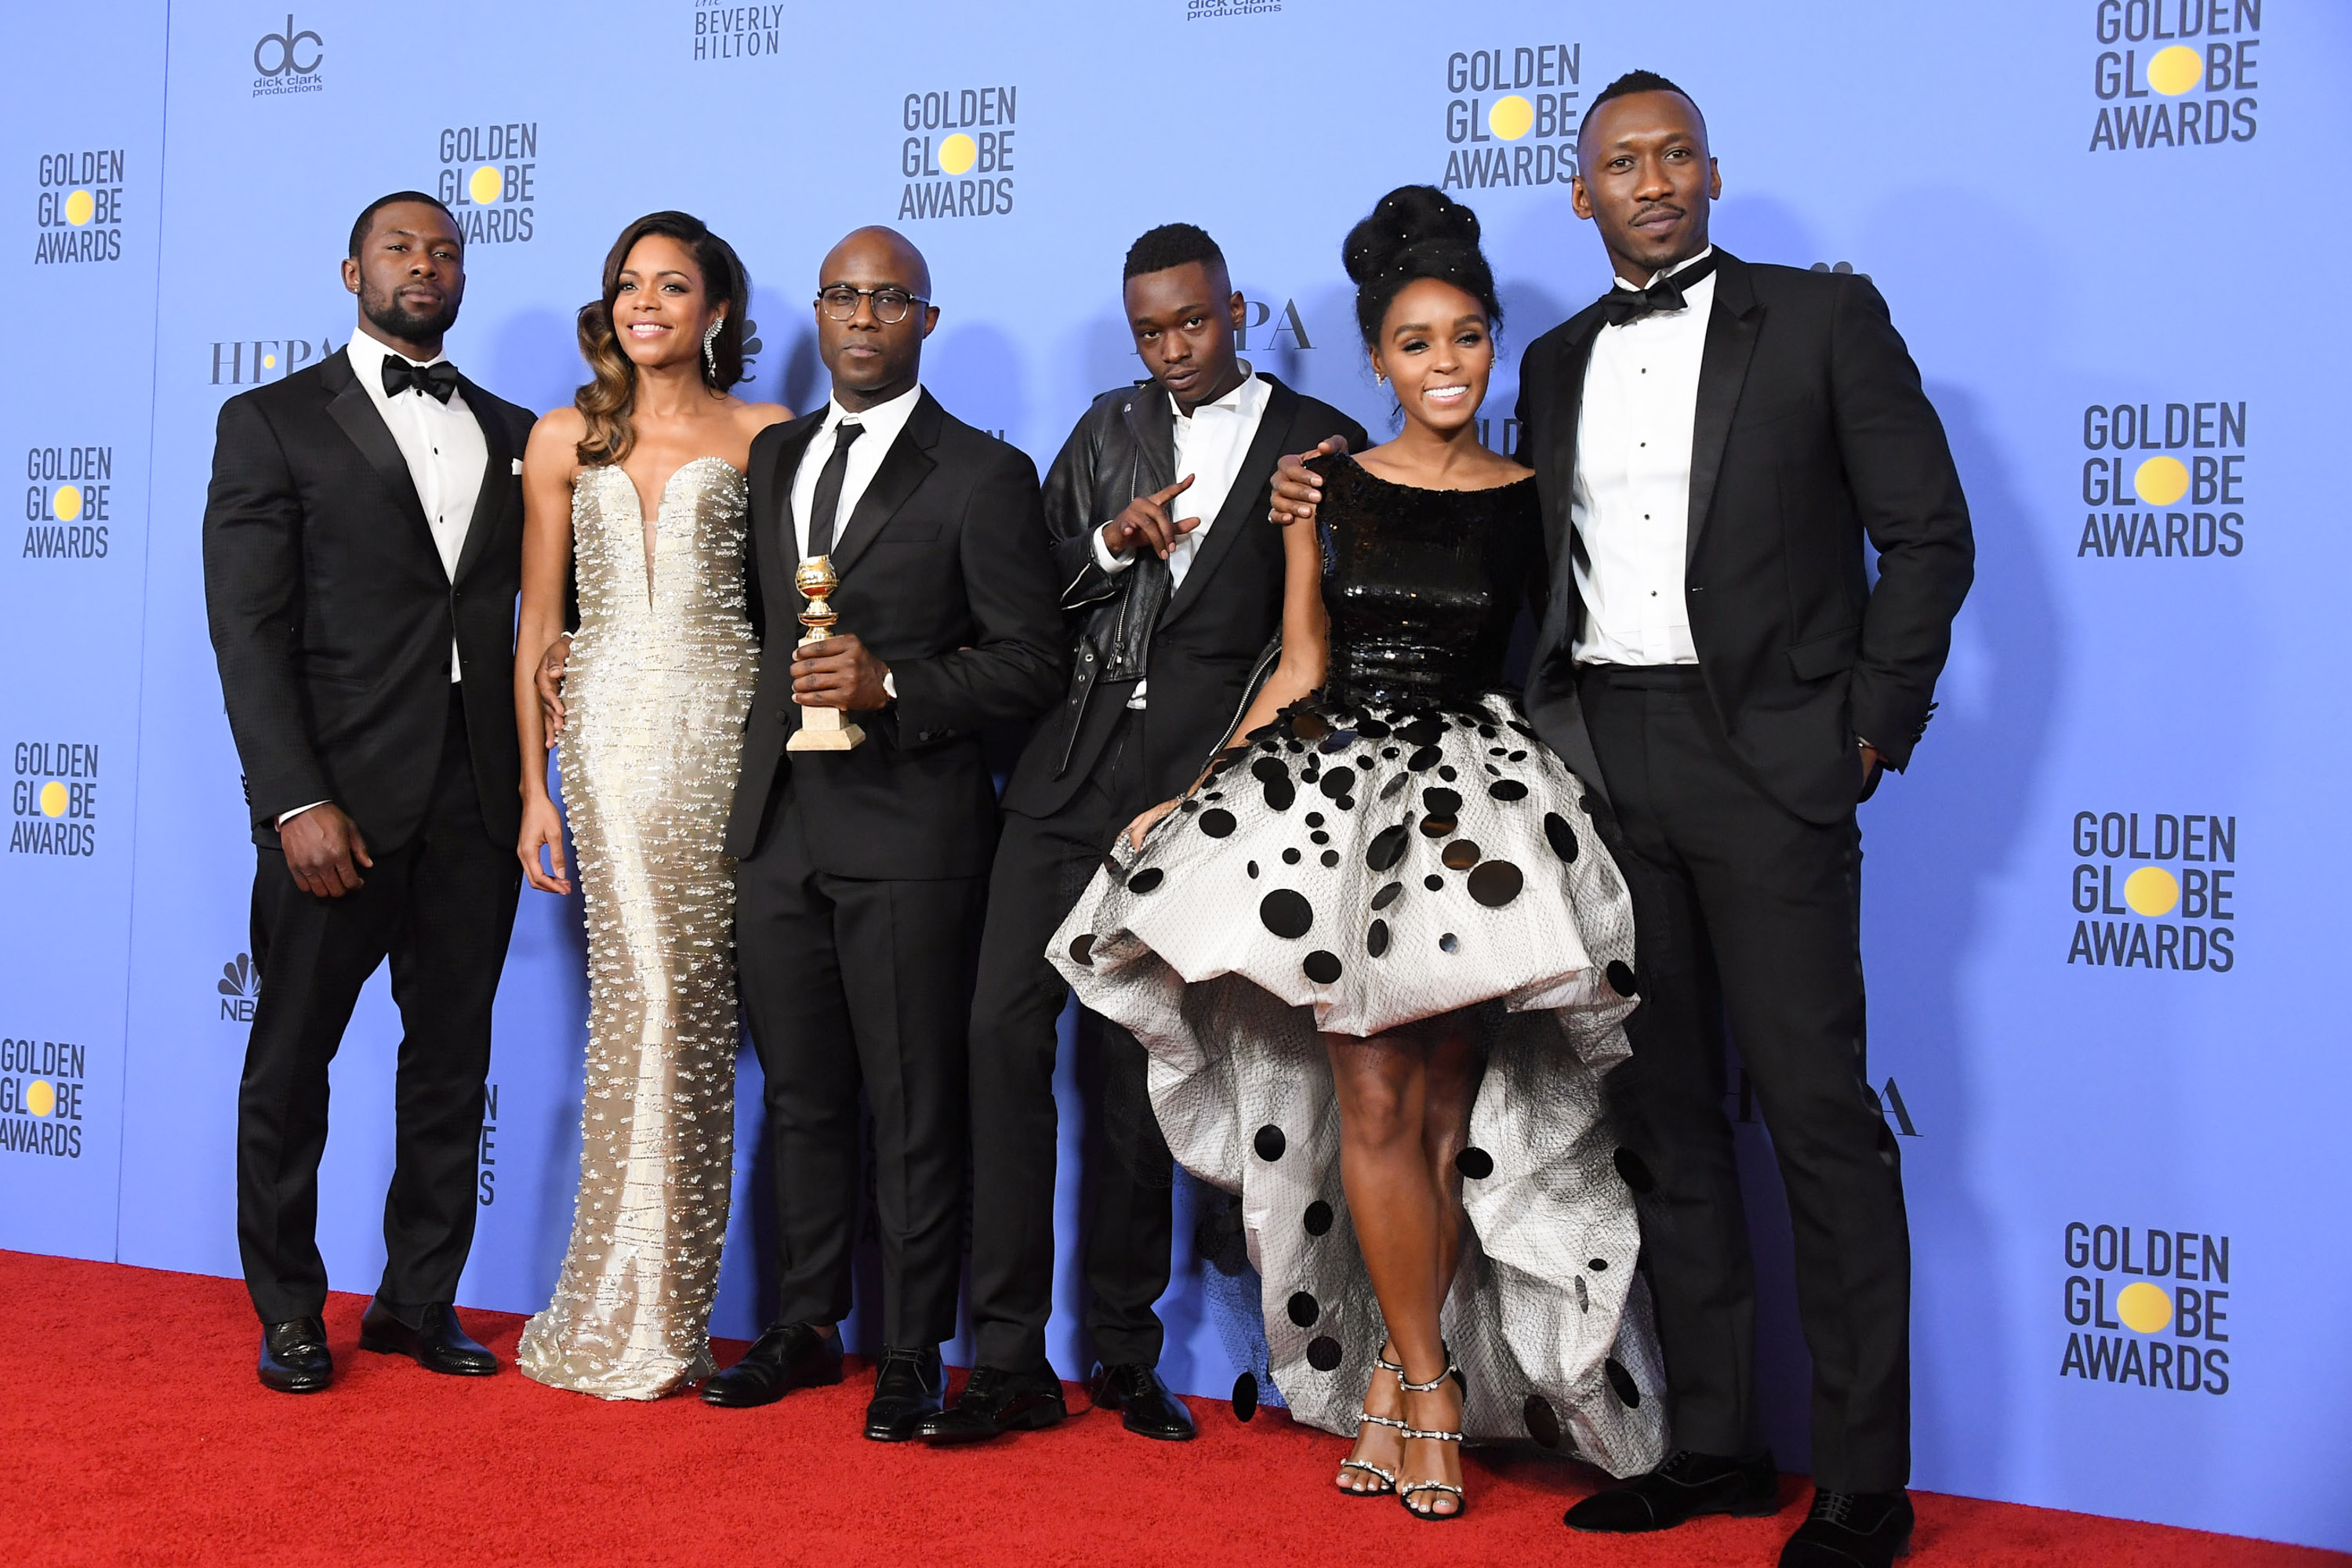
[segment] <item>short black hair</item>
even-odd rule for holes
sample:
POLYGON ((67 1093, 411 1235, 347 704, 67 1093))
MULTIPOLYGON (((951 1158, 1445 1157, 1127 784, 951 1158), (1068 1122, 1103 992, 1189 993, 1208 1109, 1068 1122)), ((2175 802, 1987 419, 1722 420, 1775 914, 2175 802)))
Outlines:
MULTIPOLYGON (((1691 94, 1661 74, 1644 69, 1635 69, 1623 74, 1610 83, 1595 97, 1583 114, 1579 126, 1580 141, 1584 127, 1597 110, 1613 100, 1640 93, 1655 92, 1669 92, 1684 97, 1696 110, 1698 107, 1691 94)), ((1699 115, 1704 125, 1704 112, 1699 115)))
POLYGON ((1221 248, 1208 233, 1195 225, 1179 222, 1160 226, 1146 232, 1132 244, 1126 258, 1122 281, 1150 273, 1196 262, 1222 270, 1226 263, 1221 248))
POLYGON ((463 233, 452 212, 444 202, 428 194, 414 190, 403 190, 381 196, 367 205, 357 217, 351 232, 348 253, 351 258, 357 259, 370 230, 373 216, 385 206, 395 204, 415 203, 429 205, 442 212, 449 218, 453 230, 457 231, 462 246, 463 233))

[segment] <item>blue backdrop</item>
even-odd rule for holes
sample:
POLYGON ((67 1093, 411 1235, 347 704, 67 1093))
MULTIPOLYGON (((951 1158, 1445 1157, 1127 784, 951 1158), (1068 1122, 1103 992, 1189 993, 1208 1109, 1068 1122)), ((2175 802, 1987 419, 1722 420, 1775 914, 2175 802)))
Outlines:
MULTIPOLYGON (((1387 411, 1356 351, 1338 239, 1375 196, 1402 180, 1445 182, 1481 211, 1517 342, 1565 317, 1606 284, 1600 246, 1567 205, 1574 120, 1600 85, 1634 65, 1666 70, 1706 107, 1727 185, 1716 232, 1749 258, 1866 271, 1888 298, 1950 432, 1979 525, 1979 574, 1918 763, 1865 808, 1874 1079, 1905 1152, 1916 1241, 1916 1479, 1923 1487, 2352 1548, 2352 1363, 2331 1323, 2352 1292, 2341 1192, 2351 1079, 2338 1000, 2347 626, 2342 501, 2345 219, 2324 171, 2352 153, 2352 12, 2307 0, 1984 0, 1964 6, 1681 5, 1669 38, 1654 7, 1351 0, 1043 0, 1017 8, 528 1, 466 8, 443 45, 420 45, 413 19, 356 3, 117 4, 19 16, 0 147, 26 363, 0 384, 0 450, 26 452, 24 536, 0 532, 0 740, 12 793, 0 881, 0 1246, 233 1275, 233 1096, 252 1002, 244 811, 203 615, 197 530, 218 404, 332 352, 353 319, 335 270, 356 207, 401 185, 438 190, 467 224, 471 290, 451 353, 487 385, 544 410, 580 379, 569 324, 619 226, 648 208, 685 206, 733 239, 754 272, 755 392, 804 408, 823 395, 806 300, 823 249, 854 224, 896 222, 930 256, 943 315, 925 378, 950 408, 1048 460, 1091 394, 1138 374, 1117 310, 1120 256, 1143 227, 1181 216, 1217 234, 1251 302, 1250 358, 1381 427, 1387 411)), ((528 1311, 545 1300, 571 1215, 584 1000, 578 908, 528 892, 503 990, 467 1304, 528 1311)), ((378 984, 338 1059, 321 1237, 339 1287, 367 1290, 379 1269, 394 1019, 378 984)), ((1248 1291, 1186 1255, 1168 1303, 1173 1381, 1222 1394, 1245 1352, 1248 1291)), ((1801 1465, 1803 1365, 1780 1260, 1768 1262, 1775 1447, 1801 1465)), ((717 1329, 757 1326, 751 1186, 741 1182, 717 1329)), ((1787 1225, 1766 1179, 1755 1221, 1778 1260, 1787 1225)), ((1085 1370, 1066 1311, 1054 1346, 1066 1375, 1085 1370)), ((742 1159, 761 1148, 747 1056, 742 1159)))

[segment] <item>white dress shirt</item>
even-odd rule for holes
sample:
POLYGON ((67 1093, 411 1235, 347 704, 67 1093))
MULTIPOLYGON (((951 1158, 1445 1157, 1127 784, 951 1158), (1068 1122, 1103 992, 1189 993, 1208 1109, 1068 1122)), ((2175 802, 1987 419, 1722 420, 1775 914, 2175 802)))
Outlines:
MULTIPOLYGON (((1197 519, 1196 526, 1175 542, 1168 560, 1172 591, 1181 588, 1201 547, 1227 500, 1260 425, 1270 395, 1270 384, 1256 375, 1245 361, 1239 363, 1244 378, 1234 391, 1187 414, 1179 405, 1174 408, 1172 472, 1178 479, 1191 473, 1194 483, 1170 502, 1167 510, 1171 521, 1197 519)), ((1114 576, 1134 564, 1136 550, 1112 553, 1103 539, 1102 530, 1112 519, 1105 519, 1094 530, 1094 552, 1098 566, 1114 576)), ((1147 707, 1148 680, 1139 681, 1126 706, 1133 710, 1147 707)))
MULTIPOLYGON (((446 405, 415 388, 391 397, 383 388, 382 363, 398 352, 372 335, 363 325, 354 331, 345 349, 352 373, 383 420, 402 453, 446 574, 453 579, 485 477, 488 458, 486 439, 461 391, 453 391, 446 405)), ((453 685, 462 679, 462 664, 453 634, 450 679, 453 685)), ((279 815, 278 826, 317 805, 319 801, 279 815)), ((447 356, 437 353, 432 361, 412 363, 438 363, 447 356)))
MULTIPOLYGON (((1685 290, 1685 308, 1601 328, 1594 340, 1582 390, 1571 498, 1571 522, 1585 549, 1574 567, 1587 617, 1573 651, 1577 661, 1645 666, 1697 663, 1684 589, 1696 398, 1717 277, 1711 273, 1685 290)), ((1672 270, 1678 271, 1711 255, 1711 247, 1672 270)))
MULTIPOLYGON (((834 522, 834 544, 835 548, 885 457, 908 423, 923 390, 919 383, 905 393, 860 412, 851 413, 832 398, 818 432, 803 448, 790 491, 797 552, 806 558, 816 486, 834 449, 838 427, 844 424, 862 426, 865 432, 849 448, 834 522)), ((886 695, 896 700, 895 675, 886 670, 883 680, 886 695)))
POLYGON ((835 447, 836 430, 842 424, 863 425, 866 433, 850 447, 835 521, 834 541, 836 546, 887 454, 908 421, 923 390, 919 384, 899 395, 861 412, 850 412, 831 399, 818 432, 804 447, 794 475, 790 494, 797 549, 801 557, 806 557, 816 486, 835 447))

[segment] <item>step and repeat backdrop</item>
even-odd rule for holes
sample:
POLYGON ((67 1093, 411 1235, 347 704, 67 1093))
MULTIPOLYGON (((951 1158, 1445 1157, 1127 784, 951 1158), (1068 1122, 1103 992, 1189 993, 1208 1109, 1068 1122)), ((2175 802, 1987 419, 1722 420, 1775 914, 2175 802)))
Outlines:
MULTIPOLYGON (((1707 111, 1725 184, 1717 236, 1748 258, 1866 272, 1888 299, 1952 437, 1977 521, 1980 564, 1926 745, 1865 810, 1873 1078, 1905 1157, 1915 1236, 1917 1484, 1950 1491, 2352 1548, 2346 1115, 2347 653, 2346 220, 2326 171, 2352 152, 2352 11, 2311 0, 1990 0, 1933 7, 1395 3, 1391 0, 1045 0, 1018 8, 536 0, 404 14, 325 0, 123 1, 19 15, 0 154, 22 359, 0 385, 0 452, 22 463, 23 519, 0 529, 0 747, 9 794, 0 877, 0 1247, 233 1276, 234 1092, 257 987, 247 935, 251 850, 203 610, 198 529, 219 404, 332 353, 353 329, 336 268, 356 209, 399 186, 436 191, 463 221, 470 290, 449 351, 483 384, 543 411, 582 379, 570 325, 617 229, 650 208, 691 209, 736 243, 753 272, 751 393, 806 409, 824 395, 808 303, 823 251, 851 226, 894 223, 929 256, 942 314, 924 377, 950 409, 1048 461, 1092 394, 1139 374, 1118 315, 1120 258, 1135 234, 1181 217, 1215 233, 1248 300, 1247 357, 1383 429, 1391 413, 1357 346, 1338 242, 1379 194, 1405 180, 1441 184, 1481 212, 1507 305, 1507 349, 1566 317, 1607 285, 1600 244, 1568 205, 1576 121, 1601 84, 1637 65, 1679 79, 1707 111)), ((528 891, 503 987, 466 1304, 528 1312, 545 1301, 572 1214, 585 1004, 579 907, 528 891)), ((379 981, 337 1059, 321 1236, 339 1288, 366 1291, 378 1273, 397 1023, 379 981)), ((1184 1389, 1222 1394, 1255 1356, 1255 1282, 1188 1189, 1166 1370, 1184 1389)), ((1762 1245, 1775 1447, 1801 1466, 1805 1378, 1764 1131, 1734 1089, 1762 1245)), ((757 1065, 745 1054, 736 1216, 716 1329, 746 1336, 763 1315, 757 1065)), ((1054 1354, 1066 1376, 1086 1371, 1066 1245, 1054 1354)), ((1083 1138, 1083 1088, 1066 1071, 1065 1178, 1083 1138)), ((1509 368, 1488 405, 1490 444, 1511 441, 1509 368)))

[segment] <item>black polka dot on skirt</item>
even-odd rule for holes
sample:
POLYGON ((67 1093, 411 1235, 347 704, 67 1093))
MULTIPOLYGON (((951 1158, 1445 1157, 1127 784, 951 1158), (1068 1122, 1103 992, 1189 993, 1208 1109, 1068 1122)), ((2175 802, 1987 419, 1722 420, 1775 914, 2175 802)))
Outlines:
POLYGON ((1383 910, 1395 901, 1403 890, 1402 882, 1391 882, 1380 889, 1371 900, 1370 908, 1375 911, 1383 910))
POLYGON ((1379 798, 1385 801, 1392 798, 1403 790, 1410 782, 1410 775, 1406 773, 1399 773, 1391 779, 1387 784, 1382 787, 1379 798))
POLYGON ((1338 849, 1325 849, 1319 858, 1321 865, 1328 868, 1335 868, 1340 863, 1340 857, 1338 849))
POLYGON ((1317 984, 1330 984, 1339 980, 1342 972, 1341 963, 1336 954, 1324 950, 1317 950, 1307 955, 1302 966, 1307 976, 1317 984))
POLYGON ((1474 840, 1458 839, 1445 847, 1441 858, 1442 862, 1447 868, 1459 871, 1467 870, 1478 863, 1482 854, 1480 847, 1474 840))
POLYGON ((1439 748, 1433 746, 1423 746, 1413 752, 1407 763, 1408 768, 1416 773, 1423 772, 1440 763, 1443 754, 1439 748))
POLYGON ((1610 985, 1622 997, 1631 998, 1638 995, 1639 992, 1634 971, 1622 960, 1611 960, 1604 968, 1604 974, 1610 985))
POLYGON ((1501 908, 1510 903, 1521 891, 1524 880, 1522 873, 1511 862, 1501 860, 1486 860, 1472 871, 1467 880, 1467 889, 1475 901, 1487 908, 1501 908))
POLYGON ((1453 789, 1433 786, 1423 790, 1422 798, 1424 808, 1432 816, 1451 816, 1458 815, 1464 803, 1461 795, 1453 789))
POLYGON ((1622 1404, 1629 1409, 1639 1407, 1642 1398, 1639 1389, 1630 1373, 1616 1358, 1611 1357, 1604 1361, 1604 1373, 1610 1387, 1622 1404))
POLYGON ((1068 947, 1069 955, 1076 963, 1091 967, 1091 953, 1096 939, 1094 933, 1086 933, 1074 938, 1068 947))
POLYGON ((1573 863, 1577 858, 1579 846, 1574 831, 1566 819, 1556 813, 1547 812, 1544 820, 1544 830, 1549 844, 1563 862, 1573 863))
POLYGON ((1203 812, 1198 818, 1197 826, 1203 834, 1213 838, 1223 838, 1234 832, 1237 823, 1232 813, 1218 806, 1203 812))
POLYGON ((1374 958, 1382 957, 1390 944, 1390 931, 1386 921, 1375 919, 1371 923, 1367 934, 1367 949, 1369 955, 1374 958))
POLYGON ((1451 931, 1441 935, 1438 944, 1442 952, 1450 954, 1456 952, 1460 944, 1458 936, 1451 931))
POLYGON ((1303 1219, 1304 1227, 1310 1237, 1321 1237, 1329 1231, 1335 1220, 1335 1212, 1328 1203, 1319 1199, 1310 1203, 1305 1212, 1303 1219))
POLYGON ((1292 1294, 1286 1304, 1287 1314, 1294 1324, 1301 1328, 1312 1327, 1320 1317, 1320 1306, 1313 1295, 1304 1290, 1292 1294))
POLYGON ((1454 1163, 1461 1174, 1469 1179, 1482 1180, 1491 1175, 1495 1167, 1493 1158, 1486 1151, 1473 1146, 1464 1148, 1456 1156, 1454 1163))
POLYGON ((1490 797, 1502 802, 1515 802, 1525 798, 1528 793, 1527 785, 1517 780, 1500 779, 1488 786, 1490 797))
POLYGON ((1342 1352, 1338 1340, 1327 1335, 1321 1335, 1310 1342, 1307 1352, 1309 1364, 1318 1371, 1329 1372, 1337 1368, 1341 1361, 1342 1352))
POLYGON ((1522 1420, 1530 1439, 1544 1449, 1558 1449, 1562 1436, 1562 1429, 1557 1414, 1549 1404, 1538 1394, 1530 1393, 1523 1403, 1522 1420))
POLYGON ((1286 940, 1293 940, 1304 936, 1313 924, 1313 910, 1308 901, 1300 894, 1291 889, 1278 889, 1269 892, 1262 900, 1259 912, 1262 922, 1273 934, 1286 940))
POLYGON ((1258 1407, 1259 1389, 1257 1379, 1253 1372, 1244 1371, 1236 1377, 1232 1394, 1232 1405, 1236 1419, 1245 1424, 1254 1418, 1258 1407))
POLYGON ((1432 816, 1423 819, 1420 825, 1420 830, 1425 837, 1434 839, 1448 837, 1455 831, 1458 825, 1455 817, 1444 816, 1432 816))
POLYGON ((1259 1158, 1269 1163, 1277 1162, 1283 1155, 1286 1147, 1286 1137, 1278 1126, 1270 1123, 1261 1126, 1253 1138, 1253 1147, 1259 1158))
POLYGON ((1165 872, 1161 868, 1152 867, 1137 871, 1130 876, 1128 885, 1129 892, 1140 895, 1150 893, 1158 888, 1165 879, 1165 872))
POLYGON ((1408 828, 1401 824, 1384 829, 1375 836, 1366 851, 1366 862, 1368 868, 1375 872, 1384 872, 1393 867, 1402 856, 1408 840, 1408 828))
POLYGON ((1282 857, 1285 863, 1290 865, 1297 865, 1302 858, 1301 853, 1296 847, 1284 849, 1282 857))

